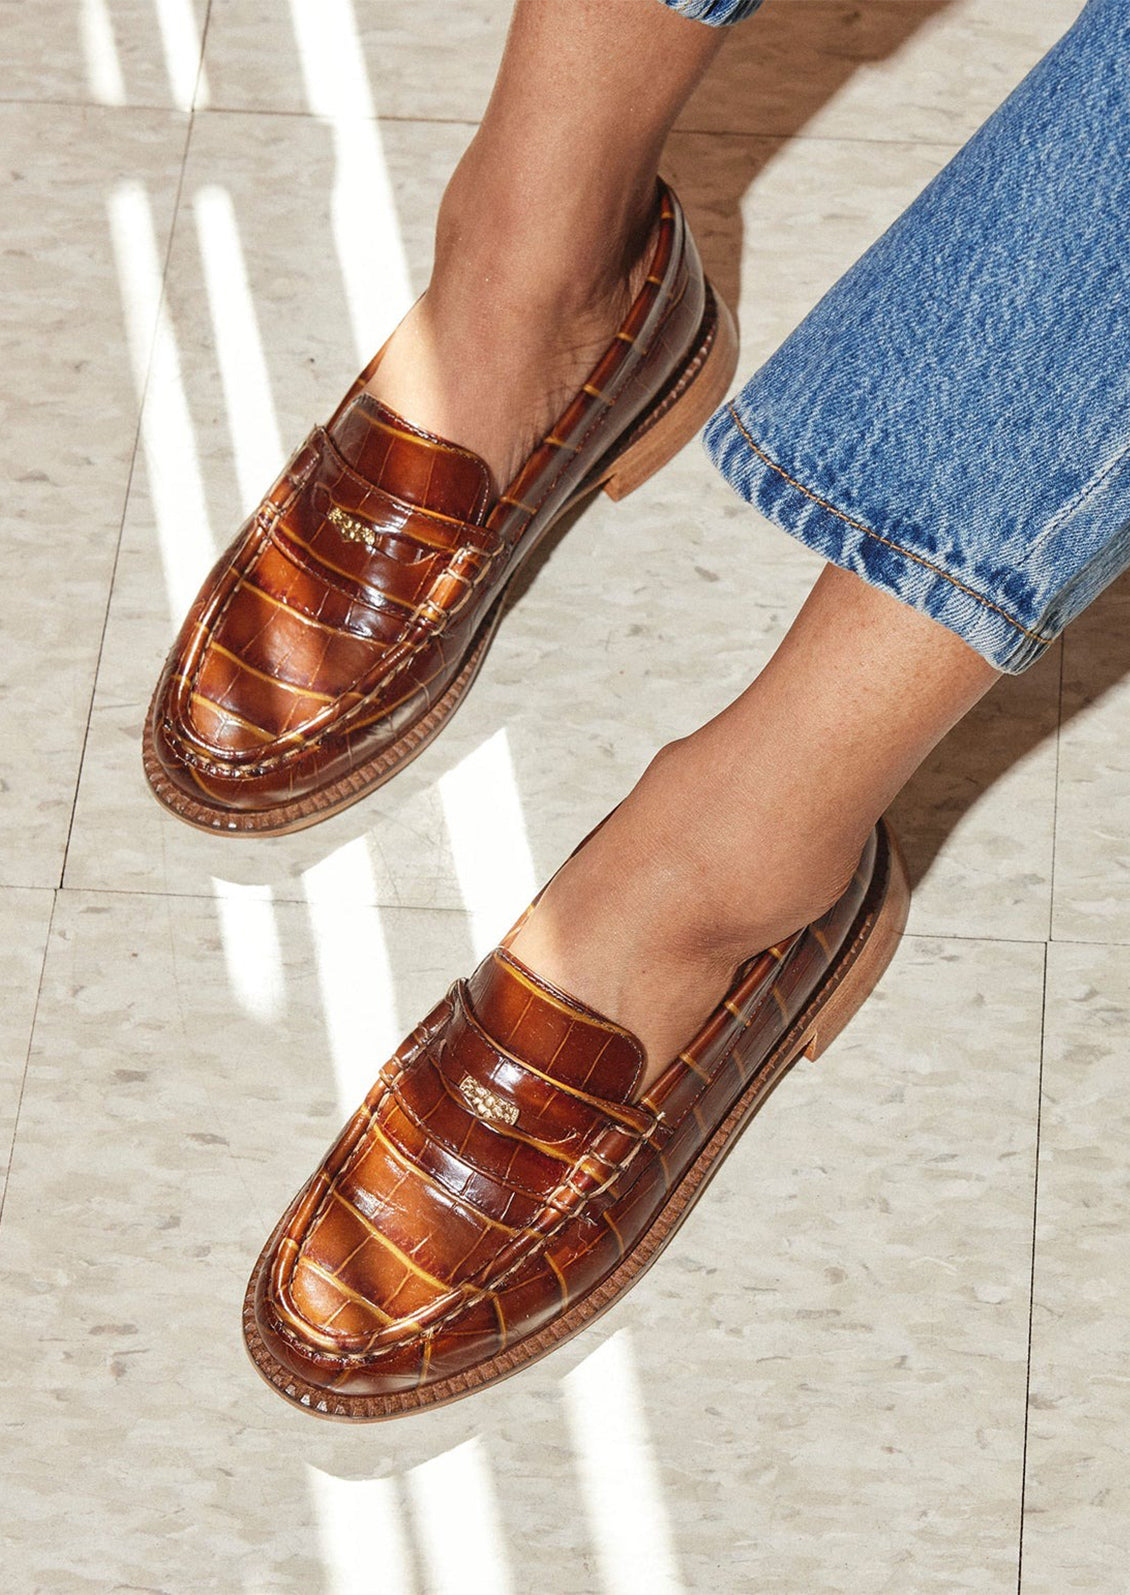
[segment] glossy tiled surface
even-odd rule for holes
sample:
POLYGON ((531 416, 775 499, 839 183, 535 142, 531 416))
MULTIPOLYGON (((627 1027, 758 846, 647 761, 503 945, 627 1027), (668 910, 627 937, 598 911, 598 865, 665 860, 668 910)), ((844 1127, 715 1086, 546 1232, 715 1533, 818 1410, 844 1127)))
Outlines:
POLYGON ((129 486, 140 404, 117 302, 116 221, 124 203, 144 219, 143 246, 156 271, 165 256, 187 131, 186 119, 174 113, 33 104, 0 106, 0 128, 9 178, 0 226, 4 294, 0 320, 0 359, 4 375, 4 421, 0 439, 5 494, 0 509, 8 565, 0 601, 3 641, 3 741, 0 745, 0 885, 53 886, 59 881, 72 812, 115 556, 129 486))
MULTIPOLYGON (((0 119, 12 181, 2 202, 6 487, 0 771, 0 1167, 10 1168, 0 1228, 6 1405, 4 1586, 17 1594, 143 1589, 174 1595, 449 1595, 991 1591, 1107 1591, 1126 1558, 1130 1401, 1123 1363, 1128 1126, 1121 1080, 1130 1032, 1130 773, 1125 752, 1130 587, 1117 582, 1041 665, 993 694, 924 766, 895 809, 916 886, 910 934, 874 999, 819 1065, 800 1064, 744 1137, 663 1259, 601 1324, 542 1364, 478 1400, 392 1426, 351 1430, 293 1414, 256 1380, 238 1342, 242 1284, 268 1226, 402 1032, 485 945, 666 740, 692 728, 744 685, 774 649, 819 563, 740 504, 693 448, 621 506, 598 501, 543 556, 507 615, 480 681, 448 732, 391 786, 340 818, 296 837, 248 845, 190 833, 155 807, 142 780, 137 742, 151 684, 189 593, 268 478, 427 279, 433 209, 488 91, 507 8, 477 0, 451 8, 438 39, 427 9, 378 0, 70 0, 59 8, 4 5, 0 119)), ((744 369, 765 357, 1071 19, 1072 2, 769 0, 689 107, 667 154, 715 279, 741 313, 744 369)))
POLYGON ((1130 1554, 1130 1491, 1127 1487, 1125 1304, 1130 1286, 1130 1219, 1125 1160, 1130 1121, 1124 1084, 1125 1060, 1130 1041, 1130 948, 1057 944, 1050 948, 1034 1288, 1024 1588, 1041 1593, 1107 1590, 1119 1581, 1130 1554))
POLYGON ((0 933, 5 951, 0 966, 0 1188, 6 1182, 10 1152, 26 1073, 26 1066, 55 894, 48 890, 2 888, 0 892, 0 933))
POLYGON ((0 31, 5 43, 0 69, 0 100, 138 107, 190 109, 201 86, 200 68, 207 0, 69 0, 68 4, 28 5, 21 0, 0 0, 0 31))
MULTIPOLYGON (((1019 8, 1003 0, 820 0, 769 0, 756 22, 738 29, 727 51, 688 105, 681 120, 685 128, 724 132, 935 142, 966 139, 1070 23, 1079 10, 1078 0, 1040 0, 1019 8)), ((370 80, 371 102, 379 116, 474 121, 482 114, 504 39, 510 9, 496 0, 464 0, 445 17, 442 35, 423 50, 393 0, 336 0, 317 9, 321 28, 356 41, 370 80)), ((268 0, 212 0, 205 61, 211 104, 222 108, 300 112, 317 108, 296 47, 308 34, 313 7, 300 0, 282 8, 268 0)))
POLYGON ((964 141, 1076 18, 1080 0, 1041 0, 1019 7, 1006 0, 823 0, 768 0, 754 24, 738 30, 734 48, 726 51, 684 111, 682 125, 712 131, 734 131, 873 141, 964 141))
POLYGON ((1130 836, 1118 824, 1122 801, 1130 785, 1130 755, 1125 734, 1126 716, 1130 709, 1130 630, 1130 580, 1124 574, 1085 612, 1064 639, 1063 705, 1058 792, 1059 815, 1054 923, 1055 934, 1068 940, 1130 942, 1130 836))

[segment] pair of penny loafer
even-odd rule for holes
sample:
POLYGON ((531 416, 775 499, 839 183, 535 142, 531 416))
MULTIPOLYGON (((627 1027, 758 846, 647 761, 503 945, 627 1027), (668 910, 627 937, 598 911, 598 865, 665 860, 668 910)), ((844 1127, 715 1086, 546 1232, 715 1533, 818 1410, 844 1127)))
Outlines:
MULTIPOLYGON (((537 977, 504 943, 450 990, 383 1067, 368 1097, 285 1212, 255 1266, 244 1303, 245 1342, 259 1371, 288 1400, 337 1419, 379 1419, 443 1404, 512 1373, 550 1350, 616 1301, 665 1245, 748 1120, 795 1059, 820 1053, 860 1005, 892 956, 909 900, 896 844, 882 823, 870 838, 849 887, 822 919, 741 966, 723 1003, 645 1092, 643 1047, 630 1032, 537 977)), ((644 287, 588 380, 501 495, 481 458, 398 417, 365 389, 376 363, 363 371, 325 427, 316 427, 211 573, 186 619, 156 688, 144 735, 145 772, 158 799, 183 821, 220 834, 274 835, 310 825, 367 795, 402 768, 442 729, 480 669, 511 580, 552 524, 598 486, 619 499, 662 466, 701 426, 725 393, 737 362, 733 320, 706 278, 677 198, 662 187, 654 253, 644 287)))

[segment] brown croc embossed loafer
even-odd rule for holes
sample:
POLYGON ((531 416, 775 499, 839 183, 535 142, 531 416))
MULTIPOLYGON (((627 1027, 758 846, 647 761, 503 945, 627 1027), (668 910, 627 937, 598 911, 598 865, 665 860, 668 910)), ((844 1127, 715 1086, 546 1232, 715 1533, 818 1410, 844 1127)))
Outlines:
POLYGON ((825 917, 741 967, 726 997, 690 1043, 642 1095, 636 1093, 646 1063, 641 1045, 631 1033, 543 982, 502 946, 467 981, 457 983, 386 1064, 366 1100, 281 1220, 255 1266, 244 1303, 244 1334, 256 1367, 284 1397, 319 1414, 342 1419, 384 1419, 453 1401, 519 1370, 552 1350, 617 1301, 665 1246, 746 1124, 794 1060, 819 1055, 863 1002, 891 958, 907 914, 908 888, 897 846, 884 823, 870 837, 851 884, 825 917))
POLYGON ((509 580, 552 525, 596 487, 620 499, 666 463, 701 427, 728 389, 738 357, 733 319, 707 281, 677 198, 662 184, 655 246, 647 280, 615 337, 583 386, 505 491, 494 500, 490 472, 480 457, 410 424, 364 390, 380 356, 363 371, 327 425, 315 429, 210 574, 187 617, 155 690, 144 733, 145 772, 158 799, 181 819, 217 833, 276 834, 303 828, 348 806, 384 783, 427 745, 460 702, 484 660, 509 580))

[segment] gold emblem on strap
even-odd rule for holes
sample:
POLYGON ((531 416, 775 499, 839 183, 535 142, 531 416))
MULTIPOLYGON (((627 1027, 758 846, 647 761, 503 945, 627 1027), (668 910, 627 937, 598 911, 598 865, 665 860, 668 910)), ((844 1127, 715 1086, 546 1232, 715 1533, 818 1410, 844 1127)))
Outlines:
POLYGON ((370 549, 375 548, 378 540, 378 532, 373 526, 350 515, 335 504, 327 513, 327 520, 337 528, 346 540, 362 543, 370 549))
POLYGON ((468 1074, 459 1084, 460 1093, 471 1109, 477 1116, 489 1122, 496 1122, 511 1126, 518 1120, 518 1109, 513 1103, 507 1102, 468 1074))

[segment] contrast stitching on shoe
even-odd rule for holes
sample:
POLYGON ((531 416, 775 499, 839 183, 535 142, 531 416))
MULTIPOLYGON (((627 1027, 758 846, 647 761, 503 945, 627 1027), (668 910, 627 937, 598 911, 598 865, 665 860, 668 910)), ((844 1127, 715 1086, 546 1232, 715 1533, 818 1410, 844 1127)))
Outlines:
MULTIPOLYGON (((262 741, 273 743, 280 740, 278 734, 253 722, 200 691, 195 691, 190 694, 190 700, 193 705, 203 705, 215 711, 219 717, 232 721, 259 737, 262 741)), ((294 732, 288 735, 302 741, 301 733, 294 732)), ((172 679, 183 680, 182 676, 178 673, 172 679)))
MULTIPOLYGON (((460 1298, 427 1325, 428 1332, 434 1334, 464 1311, 469 1302, 480 1300, 503 1287, 518 1270, 543 1253, 551 1242, 568 1223, 582 1217, 585 1206, 606 1187, 610 1180, 595 1191, 583 1194, 571 1183, 572 1175, 578 1172, 583 1161, 582 1156, 569 1175, 556 1190, 570 1189, 579 1200, 563 1211, 550 1197, 540 1198, 546 1207, 558 1213, 558 1219, 546 1231, 530 1232, 530 1241, 518 1248, 511 1264, 486 1287, 473 1281, 467 1281, 451 1285, 451 1293, 458 1293, 460 1298)), ((341 1351, 333 1355, 336 1361, 364 1361, 373 1359, 373 1337, 369 1337, 369 1347, 357 1352, 341 1351)), ((628 1169, 646 1143, 641 1137, 613 1171, 610 1178, 615 1178, 628 1169)), ((591 1156, 596 1148, 590 1148, 584 1156, 591 1156)), ((319 1207, 319 1215, 327 1197, 319 1207)))
MULTIPOLYGON (((568 1018, 572 1019, 579 1012, 591 1026, 609 1034, 618 1036, 629 1044, 640 1064, 644 1061, 641 1045, 629 1031, 577 1000, 567 999, 566 995, 538 976, 536 972, 523 966, 505 946, 494 954, 495 961, 504 965, 520 985, 530 990, 568 1018)), ((469 1004, 463 999, 472 1018, 473 1014, 469 1004)))
MULTIPOLYGON (((465 1098, 452 1085, 441 1069, 434 1055, 429 1054, 425 1060, 435 1074, 443 1094, 465 1114, 489 1133, 495 1134, 507 1141, 515 1141, 552 1160, 570 1168, 575 1160, 570 1153, 558 1149, 564 1142, 552 1142, 498 1121, 489 1122, 480 1118, 473 1112, 465 1098)), ((585 1132, 578 1132, 573 1136, 564 1138, 576 1141, 585 1132)), ((428 1131, 434 1138, 441 1139, 436 1131, 428 1131)))
MULTIPOLYGON (((371 591, 362 580, 318 554, 311 546, 277 519, 267 534, 281 553, 297 548, 316 563, 314 569, 299 556, 294 558, 293 562, 346 597, 356 601, 357 595, 333 577, 342 577, 348 582, 355 582, 362 593, 371 591), (280 536, 286 540, 287 548, 282 547, 280 536)), ((381 590, 377 593, 379 604, 363 596, 361 601, 378 611, 385 607, 391 612, 401 615, 414 613, 414 606, 381 590)))
MULTIPOLYGON (((782 972, 793 960, 793 955, 804 939, 801 932, 783 963, 774 970, 771 980, 760 994, 747 1019, 743 1018, 730 1007, 731 1016, 738 1027, 727 1047, 720 1053, 710 1073, 704 1073, 702 1069, 689 1061, 689 1047, 679 1054, 678 1059, 688 1066, 698 1082, 697 1088, 686 1104, 686 1111, 696 1111, 717 1083, 725 1067, 731 1060, 738 1045, 772 996, 777 996, 776 986, 782 972)), ((791 1022, 786 1019, 785 1034, 791 1022)), ((749 1082, 743 1079, 743 1085, 749 1082)), ((738 1071, 741 1080, 740 1067, 738 1071)))
POLYGON ((301 624, 305 624, 333 636, 342 636, 366 643, 372 642, 372 638, 365 633, 344 625, 340 626, 332 625, 320 620, 290 600, 285 601, 272 595, 258 585, 247 576, 240 576, 237 580, 237 586, 255 594, 266 602, 292 616, 301 624))
POLYGON ((680 401, 702 370, 717 338, 718 326, 717 301, 711 285, 706 282, 707 300, 698 331, 702 338, 691 360, 681 371, 677 380, 658 404, 634 424, 618 442, 618 457, 642 438, 680 401))
MULTIPOLYGON (((440 1132, 424 1123, 403 1095, 398 1082, 394 1082, 388 1086, 388 1094, 397 1105, 408 1121, 427 1138, 457 1156, 484 1177, 493 1180, 497 1178, 489 1169, 485 1169, 471 1160, 465 1149, 461 1149, 440 1132)), ((545 1201, 543 1193, 533 1189, 511 1176, 507 1176, 507 1183, 511 1189, 536 1201, 545 1201)), ((554 1160, 568 1165, 569 1160, 559 1158, 554 1160)), ((465 1104, 460 1103, 466 1112, 465 1104)))
MULTIPOLYGON (((427 1326, 427 1334, 434 1336, 473 1302, 495 1294, 523 1267, 536 1258, 546 1254, 549 1246, 567 1223, 584 1218, 586 1207, 627 1171, 647 1142, 641 1136, 618 1163, 610 1168, 609 1177, 595 1190, 583 1193, 572 1182, 587 1156, 598 1155, 597 1144, 607 1136, 599 1135, 591 1148, 579 1158, 563 1183, 579 1200, 563 1211, 548 1199, 545 1204, 558 1212, 558 1220, 545 1231, 527 1231, 528 1239, 518 1247, 510 1264, 486 1287, 469 1280, 449 1288, 460 1297, 427 1326)), ((781 1035, 770 1047, 768 1056, 787 1046, 791 1038, 802 1033, 812 1014, 812 1006, 818 1000, 821 1007, 846 974, 856 948, 869 932, 877 913, 873 910, 867 914, 850 941, 842 944, 838 952, 839 966, 828 980, 820 981, 791 1023, 786 1025, 781 1035)), ((379 1331, 367 1338, 367 1347, 357 1351, 341 1350, 324 1354, 335 1363, 355 1364, 380 1358, 381 1348, 375 1344, 381 1336, 379 1331)), ((364 1149, 367 1132, 361 1130, 357 1146, 323 1197, 307 1228, 308 1233, 312 1230, 330 1197, 333 1187, 343 1180, 364 1149)), ((398 1067, 368 1114, 370 1124, 378 1111, 385 1094, 391 1089, 403 1108, 403 1102, 395 1088, 395 1082, 424 1049, 422 1044, 408 1059, 398 1060, 398 1067)), ((733 1054, 744 1031, 738 1031, 716 1064, 711 1080, 716 1081, 733 1054)), ((719 1129, 758 1074, 756 1069, 747 1079, 742 1079, 739 1070, 739 1092, 718 1125, 719 1129)), ((656 1150, 655 1155, 662 1170, 668 1191, 674 1190, 662 1154, 656 1150)), ((414 1320, 405 1320, 399 1327, 407 1329, 414 1320)), ((308 1356, 311 1348, 303 1347, 308 1356)), ((303 1322, 310 1322, 298 1313, 303 1322)), ((292 1343, 299 1344, 291 1334, 292 1343)), ((311 1328, 320 1333, 312 1323, 311 1328)))
MULTIPOLYGON (((332 719, 321 730, 308 731, 305 748, 292 747, 275 756, 236 767, 235 779, 248 779, 304 757, 335 735, 346 737, 356 728, 351 724, 363 708, 364 702, 395 679, 430 639, 426 636, 414 645, 406 643, 409 629, 418 612, 383 593, 376 595, 379 602, 337 582, 320 559, 311 566, 297 550, 303 549, 313 557, 313 551, 286 529, 283 518, 314 477, 329 448, 334 457, 334 463, 370 491, 372 487, 343 458, 324 428, 317 428, 303 448, 309 447, 315 456, 281 506, 268 499, 263 502, 253 518, 243 545, 227 566, 224 575, 233 583, 206 628, 201 624, 206 644, 220 627, 244 579, 257 565, 268 544, 297 568, 323 582, 352 603, 361 602, 374 613, 404 615, 400 633, 389 649, 407 648, 405 655, 387 668, 370 691, 345 716, 332 719), (253 546, 256 532, 264 539, 257 550, 253 546)), ((192 678, 184 678, 191 692, 198 690, 206 649, 202 646, 192 678)), ((231 777, 232 766, 206 763, 197 756, 196 763, 208 773, 231 777)), ((485 529, 468 522, 459 522, 467 532, 482 534, 485 529)), ((469 586, 473 586, 489 566, 490 555, 477 548, 472 552, 486 554, 486 564, 469 586)), ((447 520, 436 512, 420 510, 421 514, 447 520)), ((166 729, 175 735, 175 728, 166 717, 166 729)), ((356 691, 356 679, 347 691, 356 691)), ((181 747, 182 756, 190 751, 181 747)))
MULTIPOLYGON (((449 1287, 461 1296, 429 1326, 429 1332, 436 1333, 464 1310, 469 1302, 498 1291, 523 1267, 545 1252, 567 1223, 581 1219, 593 1200, 601 1196, 624 1175, 648 1141, 649 1136, 639 1135, 623 1157, 615 1160, 604 1158, 601 1144, 616 1135, 629 1137, 631 1132, 617 1126, 598 1134, 577 1159, 555 1192, 546 1197, 527 1191, 522 1192, 535 1197, 558 1214, 557 1221, 544 1231, 527 1230, 511 1262, 487 1287, 471 1280, 449 1287), (595 1188, 585 1192, 573 1182, 583 1172, 586 1159, 602 1162, 608 1171, 595 1188), (567 1189, 577 1200, 564 1210, 551 1197, 567 1189)), ((382 1097, 390 1091, 405 1114, 423 1133, 445 1144, 443 1137, 419 1123, 396 1087, 409 1062, 415 1062, 424 1048, 420 1048, 410 1059, 401 1062, 393 1077, 386 1082, 382 1097)), ((711 1086, 721 1077, 721 1072, 730 1061, 744 1031, 744 1025, 719 1058, 710 1077, 711 1086)), ((340 1350, 334 1354, 335 1360, 357 1362, 373 1359, 375 1337, 370 1337, 367 1347, 358 1351, 340 1350)), ((363 1131, 346 1167, 339 1171, 333 1183, 338 1186, 362 1151, 366 1135, 363 1131)), ((782 1044, 801 1019, 799 1015, 792 1025, 786 1025, 781 1038, 771 1046, 773 1051, 782 1044)), ((672 1184, 662 1153, 654 1149, 668 1189, 672 1184)), ((313 1229, 330 1194, 328 1190, 317 1213, 311 1217, 307 1232, 313 1229)), ((857 945, 864 925, 849 946, 840 947, 844 956, 857 945)), ((370 1111, 367 1122, 372 1123, 381 1104, 380 1098, 370 1111)), ((748 1087, 750 1080, 743 1079, 739 1069, 739 1093, 748 1087)), ((692 1109, 709 1087, 705 1087, 693 1098, 692 1109)), ((807 1019, 807 1004, 802 1006, 802 1014, 807 1019)), ((800 945, 799 937, 793 948, 800 945)))
MULTIPOLYGON (((669 319, 684 297, 689 286, 689 277, 676 294, 669 293, 668 299, 645 347, 634 344, 638 357, 629 370, 630 357, 626 354, 613 375, 620 379, 615 395, 607 401, 606 409, 595 412, 591 423, 582 436, 577 452, 581 452, 615 406, 619 402, 633 377, 649 360, 669 319)), ((538 511, 567 472, 570 462, 565 460, 539 500, 538 511)), ((658 413, 652 418, 649 411, 649 424, 659 419, 658 413)), ((615 439, 612 448, 622 440, 615 439)), ((693 358, 698 359, 697 349, 693 358)))
MULTIPOLYGON (((426 442, 436 445, 448 452, 462 456, 478 468, 481 482, 475 505, 481 508, 489 494, 490 486, 489 474, 481 457, 465 447, 453 443, 425 429, 412 430, 394 426, 377 416, 376 421, 384 430, 417 443, 426 442)), ((363 386, 350 402, 356 408, 359 402, 365 410, 372 406, 377 406, 387 414, 393 414, 382 402, 363 386)), ((427 510, 423 513, 435 514, 442 519, 450 519, 439 512, 427 510)))
POLYGON ((793 477, 778 464, 755 442, 746 429, 731 400, 726 407, 739 431, 752 451, 777 474, 812 501, 855 529, 896 552, 928 569, 997 614, 1023 635, 1039 643, 1051 643, 1055 638, 1028 629, 1004 609, 938 565, 851 517, 793 477))
MULTIPOLYGON (((346 736, 357 727, 353 724, 375 692, 388 685, 403 668, 407 660, 401 659, 387 669, 369 691, 358 695, 359 701, 344 715, 331 718, 319 729, 316 715, 303 732, 306 742, 305 748, 292 748, 283 753, 235 767, 235 779, 246 779, 268 772, 320 748, 336 736, 346 736)), ((359 597, 335 581, 320 564, 315 570, 302 559, 288 533, 285 546, 276 534, 278 519, 277 513, 269 524, 261 520, 257 527, 263 538, 296 568, 313 576, 352 602, 362 602, 375 614, 406 613, 410 621, 413 615, 393 600, 387 600, 388 608, 359 597)), ((207 644, 218 630, 238 590, 243 576, 240 572, 204 634, 207 644)), ((233 767, 209 762, 193 756, 191 750, 182 746, 181 752, 188 762, 194 762, 208 773, 227 777, 232 775, 233 767)), ((191 693, 198 690, 206 646, 201 652, 191 678, 182 676, 191 693)), ((328 703, 331 711, 348 693, 357 693, 356 681, 328 703)), ((387 646, 390 654, 403 645, 403 631, 398 639, 387 646)), ((250 571, 265 550, 262 546, 247 567, 250 571)), ((167 729, 176 736, 175 727, 166 719, 167 729)), ((183 740, 177 735, 178 746, 183 740)))
MULTIPOLYGON (((337 779, 323 793, 284 801, 269 812, 301 816, 326 813, 330 805, 346 794, 361 795, 357 782, 369 780, 369 772, 377 776, 387 767, 397 767, 443 724, 465 691, 464 678, 481 664, 482 638, 474 644, 455 677, 429 710, 396 741, 337 779), (446 701, 453 692, 457 694, 453 704, 446 701), (328 800, 324 803, 317 800, 322 795, 328 800)), ((216 776, 229 777, 231 768, 209 762, 184 745, 167 716, 163 723, 165 733, 176 746, 183 761, 199 784, 197 769, 216 776)), ((209 801, 198 804, 177 791, 177 799, 210 820, 217 812, 213 805, 213 794, 201 786, 202 795, 209 801)), ((285 761, 281 756, 272 761, 238 768, 238 777, 253 776, 274 768, 285 761)), ((441 672, 437 671, 391 706, 408 700, 415 691, 424 691, 441 672)), ((349 725, 349 730, 357 730, 384 717, 384 709, 376 715, 349 725)), ((163 789, 173 790, 157 765, 152 774, 163 789)), ((331 741, 331 726, 318 741, 331 741)))
MULTIPOLYGON (((387 668, 372 691, 387 690, 389 686, 433 640, 434 632, 428 631, 414 641, 410 637, 411 620, 421 613, 422 605, 418 605, 413 615, 405 622, 400 635, 393 647, 403 649, 402 657, 394 662, 386 661, 387 668)), ((687 290, 689 277, 676 292, 669 292, 667 301, 653 328, 645 350, 640 355, 637 365, 641 365, 649 356, 668 318, 687 290)), ((443 613, 445 620, 468 604, 491 567, 496 553, 501 551, 501 542, 498 550, 484 551, 483 565, 469 578, 461 578, 466 582, 467 590, 458 604, 443 613)), ((330 736, 346 736, 358 728, 350 721, 339 718, 327 726, 324 733, 309 736, 310 745, 316 746, 330 736)), ((569 468, 569 460, 565 459, 545 487, 538 500, 535 514, 539 512, 569 468)), ((666 193, 660 223, 673 233, 677 216, 671 197, 666 193)), ((255 773, 265 773, 269 769, 286 762, 293 762, 299 755, 292 751, 269 762, 261 761, 255 773)), ((630 376, 631 361, 626 353, 616 370, 622 377, 617 395, 618 399, 630 376)), ((324 440, 344 469, 360 481, 364 482, 342 457, 328 434, 323 432, 324 440)), ((594 415, 590 425, 582 436, 582 448, 603 421, 603 412, 594 415)), ((672 267, 678 272, 681 258, 675 254, 674 241, 672 236, 668 270, 672 267)), ((447 577, 445 572, 437 576, 432 588, 447 577)), ((240 772, 249 777, 253 772, 246 765, 240 772)), ((628 312, 629 317, 643 291, 628 312)), ((452 558, 457 558, 460 551, 455 549, 452 558)), ((353 718, 362 705, 356 705, 353 718)), ((275 520, 276 526, 282 517, 276 515, 275 520)), ((658 306, 659 294, 654 298, 658 306)), ((429 602, 426 596, 422 604, 429 602)), ((657 255, 661 245, 657 244, 657 255)))
MULTIPOLYGON (((580 1102, 593 1111, 636 1134, 645 1133, 645 1127, 636 1122, 637 1117, 654 1118, 646 1109, 641 1115, 623 1113, 619 1104, 608 1101, 580 1088, 557 1080, 490 1037, 477 1018, 469 1002, 460 991, 459 1001, 462 1014, 470 1030, 503 1062, 512 1061, 523 1073, 551 1086, 566 1099, 580 1102)), ((580 1132, 572 1132, 555 1144, 567 1139, 575 1139, 580 1132)), ((646 1131, 654 1127, 649 1122, 646 1131)), ((605 1027, 615 1034, 611 1027, 605 1027)))
POLYGON ((396 1161, 412 1176, 432 1188, 453 1207, 470 1214, 490 1228, 499 1230, 511 1237, 521 1234, 532 1233, 527 1226, 509 1225, 485 1212, 464 1196, 451 1189, 437 1177, 414 1161, 412 1153, 393 1136, 387 1126, 370 1119, 367 1130, 389 1149, 396 1161))

